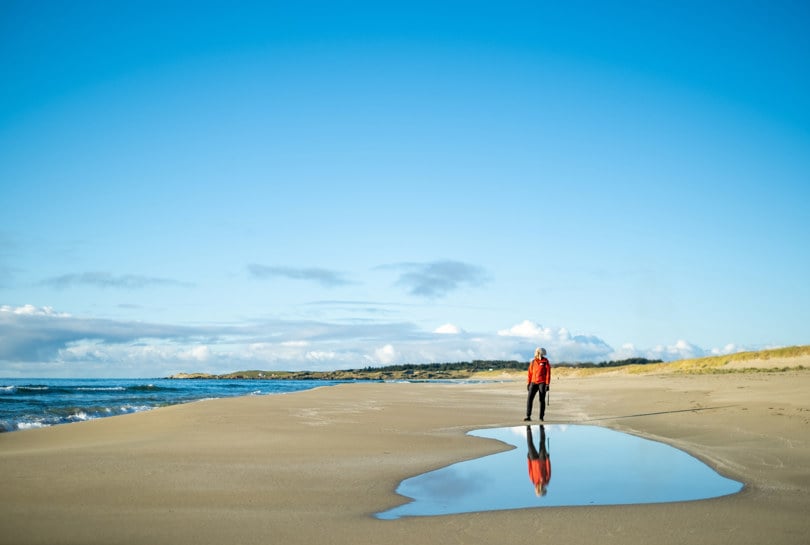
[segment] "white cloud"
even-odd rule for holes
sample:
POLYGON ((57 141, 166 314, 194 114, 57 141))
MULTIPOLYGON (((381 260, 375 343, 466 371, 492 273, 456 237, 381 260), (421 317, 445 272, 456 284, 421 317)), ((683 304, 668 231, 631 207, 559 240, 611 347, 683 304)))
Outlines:
POLYGON ((388 344, 374 351, 375 360, 384 365, 392 364, 397 359, 397 353, 392 344, 388 344))
POLYGON ((435 329, 433 333, 442 334, 448 334, 452 335, 459 334, 462 332, 461 328, 451 323, 446 324, 442 325, 435 329))
POLYGON ((183 326, 82 318, 59 313, 49 307, 0 307, 0 376, 90 376, 157 377, 185 370, 218 373, 247 369, 319 371, 407 363, 453 362, 479 360, 505 360, 528 361, 538 345, 546 348, 552 363, 596 362, 634 357, 669 360, 718 353, 729 353, 740 350, 735 344, 707 351, 682 339, 671 345, 661 345, 645 350, 628 343, 615 350, 599 337, 573 334, 566 328, 545 327, 528 320, 494 332, 467 333, 455 323, 446 323, 431 331, 418 329, 414 324, 376 321, 372 323, 335 323, 304 321, 269 321, 221 326, 183 326))
POLYGON ((94 360, 103 361, 109 359, 104 348, 95 342, 85 342, 83 343, 72 343, 59 351, 59 359, 63 361, 83 361, 94 360))
POLYGON ((746 351, 746 349, 735 344, 730 343, 721 348, 712 348, 710 351, 711 355, 726 355, 746 351))
MULTIPOLYGON (((522 340, 524 344, 529 342, 547 349, 549 357, 553 361, 577 362, 596 361, 603 361, 613 350, 606 342, 595 336, 572 335, 567 328, 558 328, 544 327, 529 320, 525 320, 507 329, 499 330, 498 335, 502 337, 522 340)), ((533 353, 534 348, 527 344, 522 353, 533 353)))
POLYGON ((611 354, 610 355, 609 359, 617 361, 633 358, 642 357, 646 357, 631 343, 625 343, 618 349, 611 354))
POLYGON ((68 317, 71 315, 64 313, 56 313, 52 307, 37 307, 33 305, 27 304, 19 307, 14 307, 7 305, 0 306, 0 312, 3 312, 17 315, 36 316, 45 316, 68 317))
POLYGON ((324 361, 328 362, 336 359, 337 354, 332 351, 310 351, 306 353, 305 357, 307 360, 324 361))
POLYGON ((202 362, 208 361, 211 357, 211 351, 209 347, 205 345, 197 345, 199 346, 194 346, 185 351, 181 351, 177 356, 181 359, 202 362))
POLYGON ((645 358, 653 360, 674 361, 674 360, 698 358, 709 356, 724 355, 746 351, 752 349, 733 344, 727 344, 720 348, 704 349, 685 340, 679 340, 672 344, 666 345, 659 345, 646 349, 640 349, 631 343, 624 344, 610 355, 611 360, 622 360, 632 358, 645 358))
POLYGON ((665 361, 670 361, 678 359, 689 359, 702 357, 706 355, 706 351, 684 340, 679 340, 671 345, 658 345, 646 352, 650 355, 650 359, 661 359, 665 361))
POLYGON ((498 331, 498 335, 509 337, 520 337, 528 339, 545 340, 550 340, 554 337, 554 333, 552 329, 547 327, 545 328, 535 323, 525 319, 524 321, 511 327, 511 328, 498 331))
POLYGON ((213 354, 209 346, 192 344, 182 345, 161 342, 130 344, 124 344, 102 343, 98 341, 76 341, 58 351, 58 360, 69 363, 80 363, 90 361, 107 363, 113 366, 119 363, 146 365, 157 363, 176 362, 205 362, 211 359, 213 354))

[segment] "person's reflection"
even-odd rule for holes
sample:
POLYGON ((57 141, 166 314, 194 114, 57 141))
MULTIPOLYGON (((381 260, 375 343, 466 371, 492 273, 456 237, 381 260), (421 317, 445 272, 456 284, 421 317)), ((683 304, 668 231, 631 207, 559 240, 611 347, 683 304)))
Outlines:
POLYGON ((540 433, 539 450, 535 448, 531 426, 526 426, 526 431, 528 447, 528 470, 530 478, 535 488, 535 492, 537 496, 545 496, 547 492, 547 486, 551 477, 551 469, 550 456, 546 447, 546 439, 544 426, 540 424, 539 429, 540 433))

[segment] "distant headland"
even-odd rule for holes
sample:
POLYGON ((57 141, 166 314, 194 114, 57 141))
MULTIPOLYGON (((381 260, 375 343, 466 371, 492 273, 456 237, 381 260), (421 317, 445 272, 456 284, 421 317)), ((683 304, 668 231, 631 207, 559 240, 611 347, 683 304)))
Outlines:
MULTIPOLYGON (((528 362, 496 360, 475 360, 470 362, 407 364, 332 371, 275 371, 247 370, 221 374, 197 373, 176 373, 166 378, 172 379, 235 379, 278 380, 437 380, 512 377, 527 370, 528 362)), ((789 347, 667 362, 642 358, 634 358, 616 361, 559 363, 552 365, 562 375, 574 373, 578 375, 612 371, 621 371, 633 374, 642 373, 657 373, 710 374, 761 371, 771 372, 805 368, 810 362, 810 345, 789 347)))

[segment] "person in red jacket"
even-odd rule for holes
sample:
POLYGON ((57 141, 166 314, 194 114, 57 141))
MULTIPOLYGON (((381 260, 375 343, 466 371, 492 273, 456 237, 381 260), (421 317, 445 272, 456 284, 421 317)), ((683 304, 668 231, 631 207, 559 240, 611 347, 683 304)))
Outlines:
POLYGON ((527 457, 529 477, 534 486, 536 496, 545 496, 547 492, 547 486, 551 477, 551 469, 550 456, 546 447, 545 429, 543 425, 539 426, 540 433, 539 450, 534 446, 531 427, 527 425, 526 430, 528 449, 527 457))
POLYGON ((539 392, 540 396, 540 421, 544 421, 544 417, 546 405, 546 392, 550 389, 551 369, 549 361, 546 357, 546 349, 538 347, 535 352, 535 356, 528 368, 527 387, 528 395, 525 421, 530 421, 532 412, 534 398, 539 392))

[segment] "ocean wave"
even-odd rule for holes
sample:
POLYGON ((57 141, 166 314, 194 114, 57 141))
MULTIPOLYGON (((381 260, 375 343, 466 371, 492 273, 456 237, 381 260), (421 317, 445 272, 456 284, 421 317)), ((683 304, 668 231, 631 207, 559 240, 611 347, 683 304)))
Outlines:
POLYGON ((69 408, 53 410, 49 414, 41 415, 22 415, 14 419, 8 419, 0 420, 0 432, 35 429, 49 427, 62 424, 81 422, 112 416, 128 414, 147 411, 158 407, 158 405, 153 406, 145 405, 121 405, 112 407, 69 408))
POLYGON ((98 392, 109 391, 125 391, 128 389, 119 385, 115 387, 76 387, 75 390, 78 391, 94 391, 98 392))
POLYGON ((7 432, 46 427, 144 411, 164 406, 197 401, 247 395, 256 396, 287 393, 337 383, 333 381, 267 381, 259 382, 252 380, 171 381, 163 379, 33 379, 4 379, 0 384, 0 432, 7 432))
POLYGON ((156 386, 153 384, 148 384, 146 385, 136 385, 128 387, 128 391, 166 391, 174 389, 170 388, 161 386, 156 386))
POLYGON ((28 395, 45 395, 52 396, 68 394, 80 394, 85 395, 89 393, 100 393, 98 394, 129 392, 130 393, 148 393, 171 392, 174 388, 161 386, 157 386, 153 384, 139 385, 117 385, 113 386, 89 385, 63 385, 53 386, 32 384, 30 385, 18 385, 0 386, 0 395, 9 395, 13 394, 28 395))
POLYGON ((17 422, 15 428, 15 429, 20 430, 34 429, 39 428, 48 427, 51 425, 41 422, 17 422))
POLYGON ((85 421, 92 418, 84 411, 78 411, 69 415, 66 419, 68 422, 72 422, 85 421))

